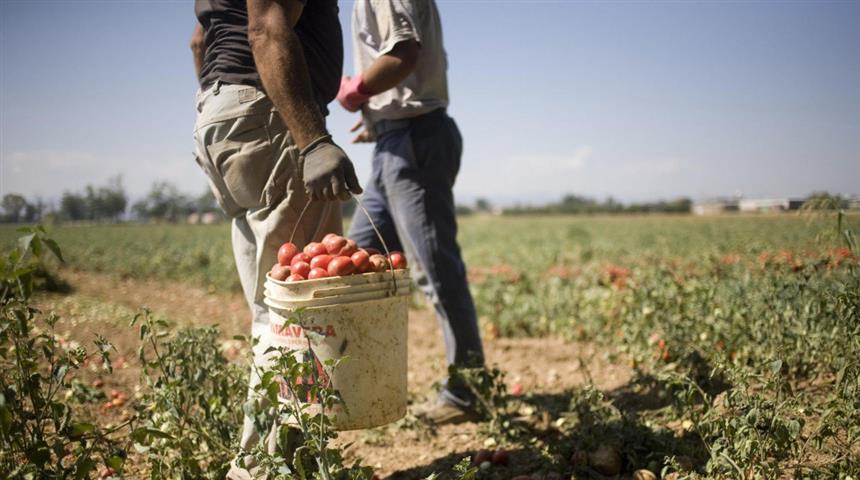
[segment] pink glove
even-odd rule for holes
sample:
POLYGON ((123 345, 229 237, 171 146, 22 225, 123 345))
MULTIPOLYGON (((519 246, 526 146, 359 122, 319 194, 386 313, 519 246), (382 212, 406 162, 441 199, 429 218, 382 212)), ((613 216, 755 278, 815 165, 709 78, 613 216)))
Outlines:
POLYGON ((343 76, 341 82, 339 91, 336 98, 345 109, 351 112, 355 112, 359 110, 364 103, 366 103, 371 96, 367 91, 366 87, 363 82, 360 74, 352 77, 343 76))

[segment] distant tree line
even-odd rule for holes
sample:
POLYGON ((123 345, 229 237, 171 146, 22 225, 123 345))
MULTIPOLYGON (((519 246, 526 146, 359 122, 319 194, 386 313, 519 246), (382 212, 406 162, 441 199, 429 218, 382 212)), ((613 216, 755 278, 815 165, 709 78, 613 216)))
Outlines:
POLYGON ((60 200, 60 204, 56 215, 60 220, 75 221, 85 220, 103 222, 117 222, 121 221, 128 205, 128 198, 123 187, 121 177, 117 176, 109 180, 106 186, 96 187, 87 184, 83 193, 64 192, 60 200))
MULTIPOLYGON (((116 222, 125 221, 157 221, 176 222, 185 221, 192 214, 215 214, 217 219, 225 218, 209 187, 198 196, 184 194, 168 181, 155 181, 146 196, 130 205, 120 176, 109 179, 105 186, 97 187, 87 185, 82 192, 64 192, 57 205, 50 204, 38 198, 30 200, 17 193, 5 194, 0 201, 0 223, 32 223, 42 221, 49 217, 59 221, 116 222)), ((580 195, 568 194, 559 201, 537 206, 516 206, 503 209, 495 208, 488 199, 478 198, 473 205, 456 205, 457 215, 467 215, 477 213, 499 213, 507 215, 551 214, 691 213, 692 201, 684 197, 675 200, 624 204, 610 197, 602 201, 580 195)), ((802 210, 825 210, 850 208, 852 200, 825 192, 816 192, 806 197, 802 210)), ((351 218, 356 209, 356 202, 351 200, 342 204, 343 218, 351 218)))
POLYGON ((49 218, 59 221, 81 221, 111 223, 126 221, 161 221, 174 222, 183 221, 192 213, 211 213, 222 215, 212 192, 207 188, 204 193, 198 196, 192 196, 181 193, 176 187, 168 182, 160 181, 154 182, 149 192, 141 199, 129 206, 129 198, 123 186, 121 177, 117 176, 109 180, 106 185, 97 187, 88 184, 82 192, 65 191, 57 204, 49 204, 40 199, 29 200, 17 193, 5 194, 0 202, 0 223, 31 223, 43 221, 49 218))
POLYGON ((632 213, 690 213, 693 202, 688 198, 680 198, 675 200, 624 204, 610 197, 603 201, 579 195, 567 194, 559 201, 536 206, 517 206, 500 209, 494 208, 487 199, 478 199, 473 206, 457 205, 457 212, 460 216, 475 213, 481 213, 494 212, 506 215, 553 214, 609 214, 632 213))
POLYGON ((37 199, 33 202, 29 201, 21 195, 14 193, 3 195, 2 201, 0 201, 0 207, 2 207, 2 215, 0 215, 0 220, 4 223, 30 223, 39 221, 45 208, 45 206, 41 199, 37 199))
POLYGON ((221 211, 213 194, 209 188, 205 189, 204 193, 196 197, 183 194, 173 185, 164 181, 155 181, 146 197, 132 204, 131 211, 135 220, 158 220, 172 222, 184 221, 191 213, 215 213, 220 215, 221 211))
POLYGON ((675 200, 624 204, 610 197, 603 201, 580 195, 568 194, 559 201, 540 206, 520 206, 504 209, 502 213, 510 215, 533 214, 609 214, 632 213, 676 213, 681 214, 691 212, 692 200, 684 197, 675 200))

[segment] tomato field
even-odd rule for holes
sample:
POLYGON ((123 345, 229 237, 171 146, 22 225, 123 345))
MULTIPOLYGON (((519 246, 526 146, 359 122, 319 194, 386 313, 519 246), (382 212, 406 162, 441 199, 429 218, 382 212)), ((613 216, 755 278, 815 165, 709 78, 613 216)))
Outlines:
MULTIPOLYGON (((738 478, 860 478, 860 266, 853 232, 860 230, 860 217, 833 213, 814 216, 780 215, 701 217, 679 216, 521 217, 472 216, 461 219, 459 236, 492 368, 465 374, 485 402, 485 422, 467 427, 428 428, 411 418, 372 431, 343 433, 333 444, 347 462, 360 461, 385 478, 423 478, 435 473, 444 478, 738 478), (465 457, 491 459, 494 451, 505 462, 461 462, 465 457)), ((247 322, 231 254, 228 225, 69 225, 47 229, 63 251, 65 266, 49 261, 46 268, 71 284, 72 293, 38 293, 35 304, 83 326, 88 315, 96 320, 89 328, 58 328, 70 341, 91 342, 92 328, 99 324, 124 361, 133 365, 139 337, 145 340, 147 331, 121 328, 146 304, 154 312, 140 317, 169 337, 181 327, 219 323, 220 330, 207 333, 228 363, 189 354, 182 361, 197 361, 214 373, 242 361, 242 346, 228 339, 247 322)), ((410 397, 420 401, 444 367, 438 337, 431 311, 416 294, 410 328, 410 397)), ((149 391, 139 375, 157 375, 153 364, 119 370, 114 377, 91 369, 80 372, 87 382, 102 381, 127 393, 133 408, 101 410, 116 424, 124 414, 156 429, 167 420, 153 420, 147 411, 168 417, 164 399, 149 391)), ((146 428, 129 435, 136 445, 120 470, 128 477, 170 478, 184 466, 167 462, 168 454, 153 455, 169 440, 145 439, 146 428)), ((229 389, 201 400, 188 392, 172 391, 190 403, 228 402, 229 389)), ((224 411, 217 419, 225 431, 239 429, 240 415, 224 411)), ((0 229, 0 244, 10 249, 18 232, 0 229)), ((98 402, 107 386, 89 392, 98 402)), ((237 396, 242 382, 228 383, 237 396)))

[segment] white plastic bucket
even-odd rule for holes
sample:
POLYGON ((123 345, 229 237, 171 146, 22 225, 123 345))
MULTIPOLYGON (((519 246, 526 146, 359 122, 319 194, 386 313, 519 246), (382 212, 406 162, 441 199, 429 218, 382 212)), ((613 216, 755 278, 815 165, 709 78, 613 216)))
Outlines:
MULTIPOLYGON (((277 281, 267 275, 265 301, 269 308, 270 327, 261 338, 261 345, 294 348, 298 359, 312 353, 319 362, 316 368, 321 369, 326 360, 349 357, 332 372, 324 372, 343 401, 332 413, 333 428, 340 430, 371 428, 398 420, 405 415, 407 404, 407 328, 409 296, 409 278, 407 269, 375 273, 292 282, 277 281), (296 319, 301 308, 301 325, 291 324, 290 318, 296 319), (319 335, 306 336, 305 331, 314 331, 319 335)), ((307 410, 313 414, 319 406, 311 404, 307 410)))

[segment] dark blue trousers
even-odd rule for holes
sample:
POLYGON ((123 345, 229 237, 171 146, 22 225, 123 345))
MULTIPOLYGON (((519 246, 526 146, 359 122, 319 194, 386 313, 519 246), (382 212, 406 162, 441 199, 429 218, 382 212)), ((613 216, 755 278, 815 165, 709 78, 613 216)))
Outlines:
MULTIPOLYGON (((371 178, 366 184, 361 200, 391 250, 402 250, 406 255, 414 281, 433 305, 444 337, 448 363, 467 366, 483 365, 483 353, 474 304, 468 285, 465 267, 456 238, 457 230, 454 199, 452 189, 461 164, 462 138, 453 119, 442 109, 405 120, 381 121, 375 126, 377 142, 374 152, 371 178)), ((363 211, 356 209, 348 236, 364 247, 383 249, 363 211)), ((442 393, 443 398, 455 403, 469 404, 471 397, 463 388, 448 384, 442 393)))

